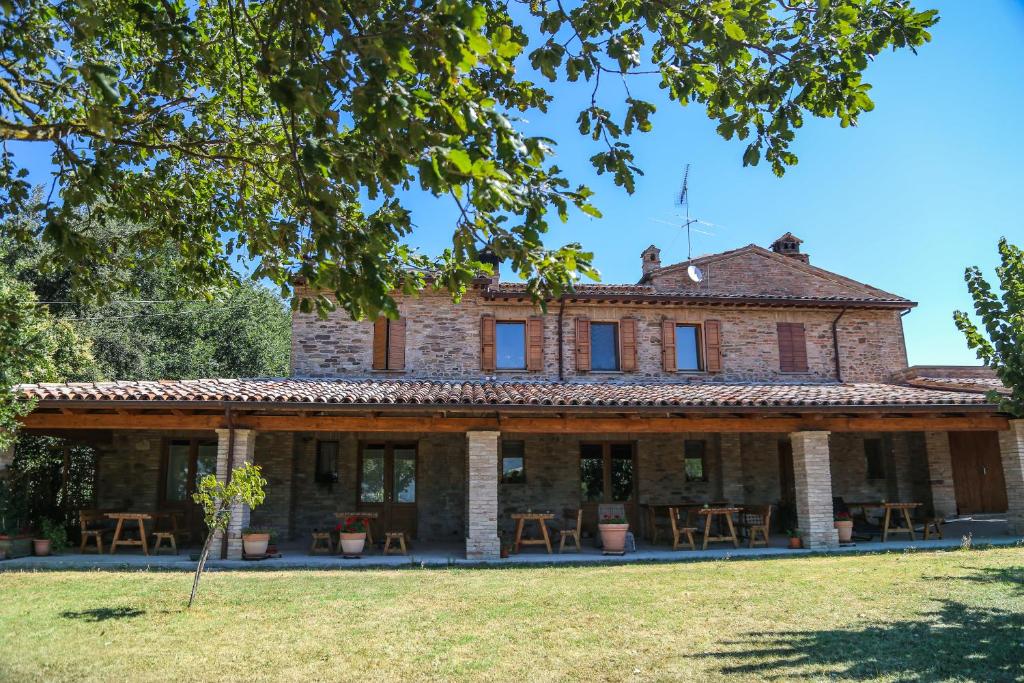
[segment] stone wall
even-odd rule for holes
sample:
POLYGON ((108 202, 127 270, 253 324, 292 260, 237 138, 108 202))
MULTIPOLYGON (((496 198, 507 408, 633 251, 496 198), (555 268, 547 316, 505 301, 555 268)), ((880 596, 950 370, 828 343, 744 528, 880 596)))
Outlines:
MULTIPOLYGON (((835 356, 831 325, 839 312, 832 310, 745 308, 694 308, 678 305, 618 305, 591 303, 567 304, 562 324, 565 378, 574 381, 644 382, 689 380, 822 382, 835 380, 835 356), (586 317, 593 321, 617 321, 628 316, 637 320, 637 371, 627 373, 577 372, 575 362, 575 318, 586 317), (709 319, 721 320, 722 373, 664 372, 661 357, 661 323, 666 319, 699 325, 709 319), (780 373, 777 331, 777 322, 801 322, 805 327, 809 371, 802 373, 780 373)), ((506 371, 483 373, 480 360, 480 317, 486 312, 501 320, 523 320, 532 315, 541 315, 540 309, 525 303, 485 301, 480 290, 473 290, 456 306, 445 293, 427 292, 417 298, 398 297, 399 311, 406 320, 406 367, 401 371, 372 370, 373 324, 369 321, 351 321, 343 311, 336 311, 323 321, 314 314, 293 313, 291 368, 294 376, 309 377, 449 378, 454 379, 481 378, 553 380, 558 378, 558 314, 554 305, 544 317, 544 362, 542 372, 506 371)), ((840 357, 844 381, 883 381, 903 370, 907 366, 901 319, 895 310, 848 310, 838 322, 840 357)))

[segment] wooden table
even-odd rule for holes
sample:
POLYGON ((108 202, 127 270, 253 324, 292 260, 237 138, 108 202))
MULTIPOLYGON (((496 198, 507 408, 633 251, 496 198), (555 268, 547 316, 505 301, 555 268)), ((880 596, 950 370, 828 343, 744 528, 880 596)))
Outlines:
POLYGON ((113 538, 111 543, 110 554, 114 554, 118 546, 141 546, 144 554, 149 555, 145 522, 154 518, 151 514, 143 513, 133 513, 124 512, 120 513, 106 513, 106 517, 117 521, 113 538), (137 521, 140 536, 139 540, 122 540, 121 535, 125 521, 137 521))
POLYGON ((709 542, 731 541, 735 547, 739 548, 739 543, 735 528, 732 519, 732 515, 741 512, 743 508, 737 507, 710 507, 698 509, 697 513, 705 516, 704 529, 704 535, 702 549, 706 550, 709 542), (718 530, 720 535, 714 536, 710 536, 712 521, 716 517, 722 517, 725 521, 730 534, 721 536, 721 529, 718 530))
POLYGON ((881 541, 885 542, 890 533, 894 534, 903 533, 909 534, 911 541, 915 540, 914 529, 910 514, 910 511, 922 505, 921 503, 897 503, 884 503, 883 505, 885 512, 882 537, 881 541), (901 512, 904 520, 907 525, 905 529, 900 527, 890 525, 892 514, 894 510, 901 512))
MULTIPOLYGON (((366 526, 367 542, 372 545, 373 541, 371 521, 378 519, 379 513, 372 511, 360 511, 356 512, 335 512, 335 516, 340 520, 344 520, 348 518, 354 518, 361 519, 366 526)), ((339 553, 340 551, 340 541, 339 543, 339 553)))
POLYGON ((545 545, 548 554, 552 554, 552 548, 548 531, 545 522, 555 517, 554 513, 525 512, 527 513, 514 513, 510 515, 511 519, 515 521, 516 525, 515 530, 515 552, 519 553, 521 545, 545 545), (535 521, 540 528, 542 538, 537 539, 523 539, 522 536, 524 526, 527 521, 535 521))

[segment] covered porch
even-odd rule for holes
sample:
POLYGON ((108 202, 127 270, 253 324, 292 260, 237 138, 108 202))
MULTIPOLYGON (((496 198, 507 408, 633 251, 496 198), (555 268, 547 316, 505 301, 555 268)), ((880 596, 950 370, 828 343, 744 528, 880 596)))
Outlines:
MULTIPOLYGON (((1024 531, 1024 423, 983 411, 861 410, 741 410, 505 409, 492 407, 335 409, 248 405, 157 407, 151 405, 47 407, 25 420, 30 431, 68 437, 88 434, 97 449, 94 508, 102 512, 175 513, 184 532, 178 556, 145 556, 138 550, 119 551, 109 562, 184 563, 203 532, 187 498, 201 474, 215 471, 220 478, 246 461, 260 465, 268 482, 266 502, 255 510, 236 509, 227 536, 214 546, 222 561, 242 561, 242 530, 253 527, 274 531, 282 557, 245 566, 361 566, 421 563, 661 560, 797 552, 786 549, 786 532, 797 529, 805 551, 839 549, 833 514, 844 503, 877 524, 882 502, 916 503, 914 525, 935 517, 948 521, 942 541, 906 538, 881 543, 876 532, 858 539, 855 549, 949 546, 961 543, 960 516, 979 521, 975 541, 1018 538, 1024 531), (649 509, 730 507, 735 524, 752 511, 772 507, 767 546, 747 548, 747 542, 712 542, 705 551, 698 533, 696 550, 671 550, 664 516, 655 515, 660 539, 652 545, 649 509), (544 545, 528 546, 502 560, 502 546, 513 546, 516 514, 541 513, 561 521, 582 509, 581 551, 548 554, 544 545), (343 514, 368 514, 376 542, 360 560, 310 554, 313 532, 330 532, 343 514), (601 505, 622 506, 637 549, 622 556, 606 556, 596 547, 598 510, 601 505), (402 532, 408 540, 408 555, 380 555, 380 542, 387 531, 402 532), (998 486, 965 477, 967 459, 990 472, 994 458, 1001 477, 998 486)), ((537 537, 537 524, 525 528, 537 537)), ((92 555, 98 565, 109 559, 92 555)))

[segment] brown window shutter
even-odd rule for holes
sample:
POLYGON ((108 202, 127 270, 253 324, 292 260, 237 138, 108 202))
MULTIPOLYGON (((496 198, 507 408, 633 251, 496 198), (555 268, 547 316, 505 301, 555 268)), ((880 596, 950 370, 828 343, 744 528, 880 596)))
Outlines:
POLYGON ((806 372, 808 368, 804 325, 800 323, 777 323, 779 347, 780 371, 785 372, 806 372))
POLYGON ((637 333, 636 320, 631 318, 622 318, 619 323, 620 367, 623 372, 635 372, 637 369, 637 350, 636 337, 637 333))
POLYGON ((674 320, 664 320, 662 323, 662 351, 663 369, 667 372, 675 372, 677 368, 676 343, 676 324, 674 320))
POLYGON ((721 342, 721 323, 717 320, 706 320, 704 323, 704 331, 706 356, 705 363, 707 372, 717 373, 722 371, 721 342))
POLYGON ((495 318, 491 315, 485 315, 481 317, 480 339, 481 371, 496 371, 496 335, 495 318))
POLYGON ((542 317, 538 316, 533 316, 528 319, 526 324, 527 342, 527 355, 526 362, 528 371, 539 371, 543 370, 544 359, 543 356, 543 327, 544 321, 542 317))
POLYGON ((403 370, 405 366, 406 324, 406 319, 398 319, 389 321, 388 346, 388 369, 393 370, 403 370))
POLYGON ((376 370, 382 370, 387 369, 388 337, 388 319, 382 316, 377 318, 374 323, 373 330, 373 348, 372 368, 376 370))
POLYGON ((576 318, 576 368, 577 372, 589 372, 591 368, 590 327, 590 321, 585 318, 576 318))

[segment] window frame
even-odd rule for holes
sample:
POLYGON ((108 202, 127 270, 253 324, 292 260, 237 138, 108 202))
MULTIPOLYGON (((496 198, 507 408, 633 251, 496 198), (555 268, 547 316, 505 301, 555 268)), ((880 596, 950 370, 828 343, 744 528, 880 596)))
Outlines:
POLYGON ((705 361, 703 324, 697 323, 677 323, 675 325, 675 337, 674 342, 676 359, 675 360, 677 373, 698 373, 706 371, 705 361), (695 332, 695 348, 697 360, 697 368, 684 368, 680 367, 680 347, 681 349, 679 330, 681 328, 693 328, 695 332))
POLYGON ((505 484, 516 485, 525 484, 527 480, 526 466, 526 456, 525 441, 521 440, 502 440, 500 445, 501 449, 498 466, 499 466, 499 479, 500 483, 505 484), (506 477, 505 464, 505 459, 517 458, 521 460, 521 467, 520 465, 521 477, 518 479, 509 479, 506 477), (506 448, 512 444, 517 444, 521 449, 518 455, 506 454, 506 448))
POLYGON ((589 323, 589 340, 590 368, 589 372, 594 373, 618 373, 622 372, 621 351, 621 341, 618 321, 596 320, 591 320, 589 323), (614 368, 610 369, 604 368, 595 368, 595 361, 596 355, 595 351, 594 336, 595 327, 601 327, 603 326, 610 327, 613 331, 613 342, 612 346, 614 357, 614 368))
POLYGON ((528 368, 528 356, 529 352, 528 329, 527 321, 524 319, 504 319, 502 320, 494 319, 494 363, 495 371, 500 372, 525 372, 528 368), (522 365, 515 367, 502 367, 500 364, 500 358, 501 354, 499 341, 500 337, 498 329, 501 325, 519 325, 522 330, 522 365))
POLYGON ((709 481, 707 450, 707 441, 702 439, 685 439, 683 443, 683 470, 684 478, 687 483, 705 483, 709 481), (691 477, 686 465, 688 460, 699 460, 701 464, 701 477, 691 477), (699 455, 692 455, 688 452, 692 446, 699 446, 699 455))

